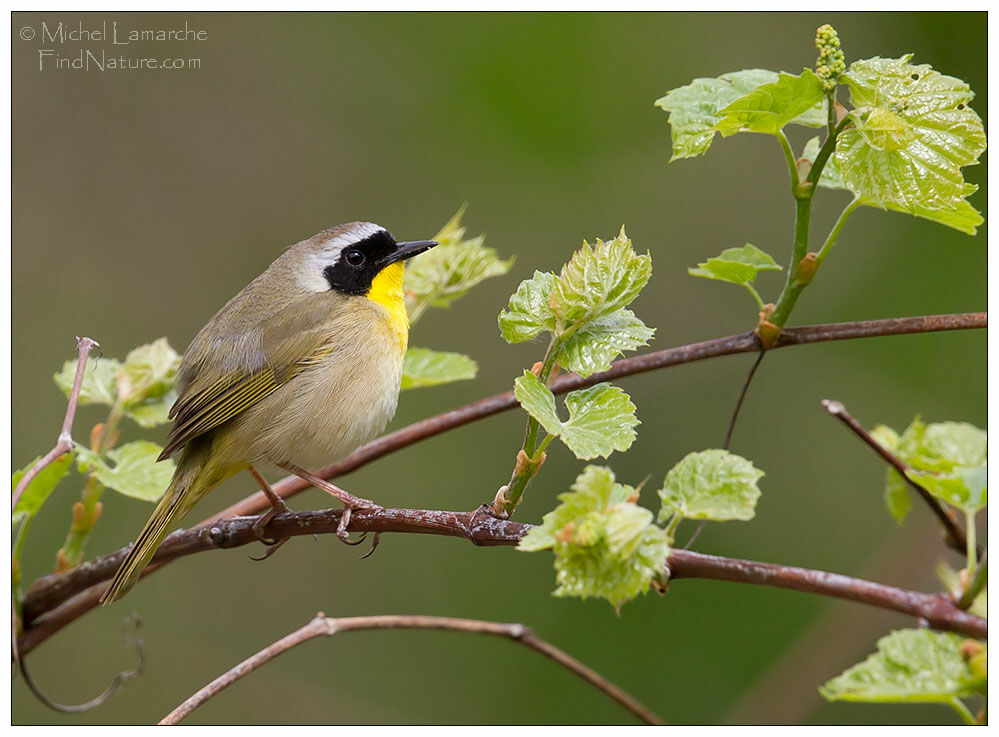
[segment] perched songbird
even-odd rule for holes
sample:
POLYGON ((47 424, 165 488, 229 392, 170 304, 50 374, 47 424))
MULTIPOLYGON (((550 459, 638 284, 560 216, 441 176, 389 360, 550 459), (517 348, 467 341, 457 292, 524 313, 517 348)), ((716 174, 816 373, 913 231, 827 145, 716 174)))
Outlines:
POLYGON ((178 398, 169 415, 175 421, 160 459, 180 453, 174 478, 101 599, 104 604, 117 600, 129 591, 169 530, 217 485, 240 470, 249 469, 270 499, 273 513, 287 508, 266 483, 254 466, 273 463, 337 495, 350 508, 378 506, 321 481, 303 469, 337 461, 379 433, 395 414, 409 327, 403 292, 404 261, 438 244, 433 241, 397 242, 385 228, 369 222, 353 222, 327 229, 287 249, 260 275, 222 307, 199 332, 185 352, 177 377, 178 398))

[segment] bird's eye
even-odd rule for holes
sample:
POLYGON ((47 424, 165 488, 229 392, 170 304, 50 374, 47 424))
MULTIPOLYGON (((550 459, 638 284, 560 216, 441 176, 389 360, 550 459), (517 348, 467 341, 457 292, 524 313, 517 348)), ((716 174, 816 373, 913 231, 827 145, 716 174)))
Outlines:
POLYGON ((360 250, 354 249, 350 249, 345 251, 343 256, 346 263, 352 267, 359 268, 365 264, 366 258, 364 254, 360 250))

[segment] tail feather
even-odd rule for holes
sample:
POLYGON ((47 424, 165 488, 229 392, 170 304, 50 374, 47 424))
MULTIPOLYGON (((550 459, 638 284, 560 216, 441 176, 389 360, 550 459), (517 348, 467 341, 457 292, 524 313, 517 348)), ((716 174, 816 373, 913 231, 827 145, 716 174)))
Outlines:
POLYGON ((101 597, 100 603, 104 605, 111 603, 125 596, 138 580, 143 570, 152 558, 160 543, 176 522, 190 510, 198 500, 221 480, 209 481, 204 473, 203 453, 198 448, 189 446, 185 451, 170 485, 119 567, 108 588, 101 597))

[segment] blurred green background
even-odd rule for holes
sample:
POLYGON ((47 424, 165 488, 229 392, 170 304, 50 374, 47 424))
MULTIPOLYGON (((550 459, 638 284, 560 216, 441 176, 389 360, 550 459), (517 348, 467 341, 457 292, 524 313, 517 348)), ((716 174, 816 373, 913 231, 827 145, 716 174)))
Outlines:
MULTIPOLYGON (((334 223, 370 218, 404 239, 428 238, 466 201, 468 230, 517 261, 512 273, 476 288, 456 309, 431 311, 414 330, 412 344, 467 352, 481 363, 476 381, 404 393, 392 428, 510 387, 516 374, 542 356, 540 345, 505 346, 495 318, 518 283, 536 269, 557 269, 583 238, 612 237, 624 222, 637 248, 653 254, 654 277, 633 308, 657 332, 654 349, 740 332, 753 326, 754 306, 743 290, 687 276, 686 267, 747 240, 785 261, 793 223, 784 160, 771 137, 747 135, 716 142, 706 158, 670 163, 666 119, 653 100, 692 79, 753 66, 795 72, 814 63, 813 30, 825 21, 836 25, 849 60, 915 52, 917 61, 970 82, 979 114, 986 112, 986 14, 14 14, 13 18, 13 464, 19 467, 53 443, 65 405, 50 376, 74 353, 74 335, 93 336, 113 358, 163 334, 180 351, 210 315, 290 244, 334 223), (52 44, 19 40, 21 27, 85 26, 204 29, 208 40, 113 47, 107 42, 52 44), (49 46, 72 58, 83 48, 115 54, 202 58, 199 71, 38 71, 38 50, 49 46)), ((14 723, 143 723, 157 720, 204 683, 322 611, 332 615, 421 613, 523 622, 640 698, 671 723, 955 723, 946 707, 826 705, 815 687, 872 651, 877 637, 912 620, 864 607, 788 592, 710 581, 677 581, 665 598, 652 595, 625 605, 619 617, 605 602, 553 598, 552 558, 435 537, 390 535, 368 561, 330 537, 295 539, 266 563, 251 562, 247 548, 181 559, 139 585, 123 604, 90 613, 29 655, 30 671, 51 697, 66 703, 89 699, 134 658, 120 640, 121 619, 132 608, 142 615, 147 671, 104 707, 82 715, 58 715, 35 702, 18 678, 13 685, 14 723)), ((882 464, 819 407, 820 398, 839 398, 864 423, 904 428, 914 415, 985 424, 985 333, 969 332, 844 342, 781 350, 763 361, 731 445, 767 472, 755 522, 708 526, 695 545, 698 551, 810 566, 931 591, 937 586, 930 569, 944 549, 923 508, 900 530, 882 507, 882 464)), ((299 647, 233 687, 192 715, 189 723, 631 723, 629 715, 554 664, 508 642, 444 632, 353 633, 299 647)), ((853 219, 791 320, 798 324, 985 309, 987 230, 972 238, 925 221, 863 208, 853 219)), ((633 449, 608 461, 625 483, 652 476, 642 501, 652 507, 665 469, 692 450, 718 446, 751 357, 737 355, 624 380, 643 422, 633 449)), ((386 505, 473 509, 507 480, 525 418, 512 411, 409 448, 344 478, 345 488, 386 505)), ((25 581, 51 571, 80 484, 63 482, 33 527, 25 555, 25 581)), ((109 492, 87 555, 109 552, 131 541, 151 507, 109 492)), ((517 515, 537 521, 584 465, 556 446, 517 515)), ((192 514, 192 523, 253 490, 246 474, 222 486, 192 514)), ((847 198, 824 190, 818 198, 812 236, 821 239, 847 198)), ((104 412, 89 406, 79 412, 75 435, 81 441, 104 412)), ((966 171, 982 189, 971 202, 986 211, 985 166, 966 171)), ((326 495, 312 491, 293 499, 295 508, 329 506, 326 495)), ((763 273, 760 292, 774 299, 783 277, 763 273)), ((124 440, 144 434, 127 424, 124 440)))

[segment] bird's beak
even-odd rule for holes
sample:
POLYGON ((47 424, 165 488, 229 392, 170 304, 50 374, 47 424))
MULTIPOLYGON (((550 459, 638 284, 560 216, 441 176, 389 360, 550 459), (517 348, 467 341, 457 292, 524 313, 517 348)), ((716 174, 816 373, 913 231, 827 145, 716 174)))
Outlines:
POLYGON ((439 242, 430 240, 421 241, 399 242, 396 249, 382 260, 382 267, 387 266, 393 263, 405 260, 422 253, 439 244, 439 242))

